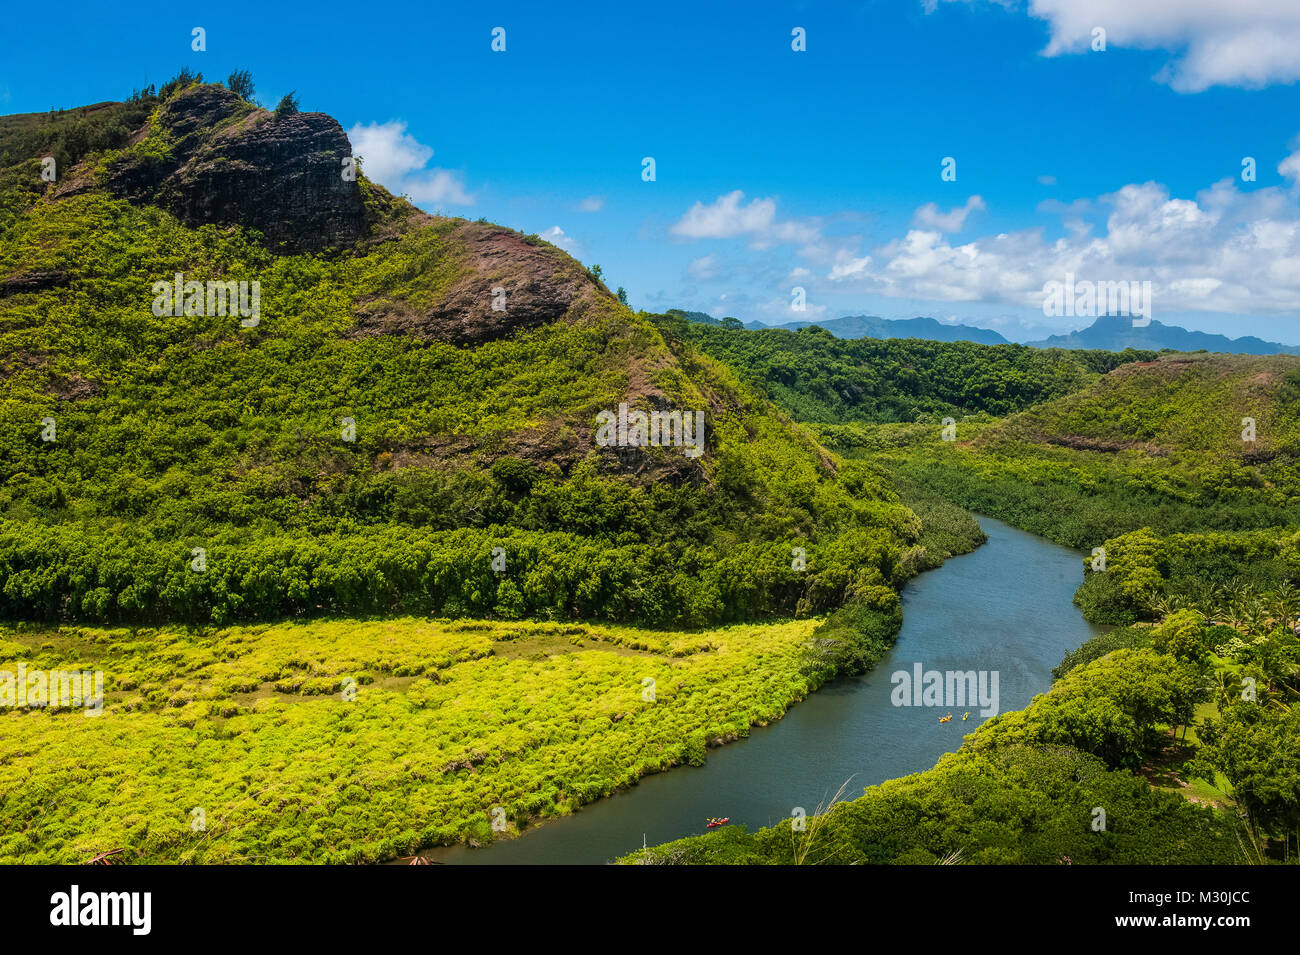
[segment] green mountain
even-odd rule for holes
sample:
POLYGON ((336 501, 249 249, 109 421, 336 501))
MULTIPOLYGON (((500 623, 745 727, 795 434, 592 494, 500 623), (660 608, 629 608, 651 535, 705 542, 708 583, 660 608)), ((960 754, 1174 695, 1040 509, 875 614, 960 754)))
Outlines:
POLYGON ((1229 789, 1266 839, 1294 832, 1294 588, 1300 543, 1296 467, 1300 361, 836 337, 824 328, 760 330, 628 311, 592 272, 547 242, 487 223, 427 215, 368 180, 339 124, 323 113, 263 109, 184 72, 159 90, 76 110, 0 118, 0 673, 88 671, 106 678, 99 720, 45 700, 15 702, 15 679, 0 679, 0 860, 78 863, 108 852, 141 862, 371 862, 455 842, 481 845, 606 796, 771 722, 834 675, 870 667, 894 642, 907 578, 979 543, 979 526, 952 501, 1084 547, 1104 541, 1114 572, 1088 573, 1076 599, 1092 619, 1160 622, 1107 633, 1072 653, 1054 689, 984 725, 932 770, 869 789, 859 800, 750 834, 737 828, 640 852, 636 862, 1229 862, 1243 856, 1237 818, 1153 788, 1136 771, 1180 772, 1193 722, 1200 737, 1188 775, 1229 789), (1117 822, 1101 838, 1088 824, 1098 804, 1117 822), (1264 705, 1237 703, 1248 677, 1264 705))
POLYGON ((577 262, 543 240, 485 223, 426 215, 354 171, 346 134, 327 114, 261 110, 223 87, 183 76, 154 94, 64 113, 0 119, 0 364, 0 616, 32 620, 219 622, 342 613, 399 612, 606 619, 690 625, 831 608, 850 595, 892 596, 901 554, 916 539, 916 521, 881 475, 837 460, 723 367, 629 311, 577 262), (624 404, 631 416, 659 412, 677 445, 624 447, 601 440, 602 411, 616 417, 624 404), (808 548, 808 573, 790 568, 793 546, 808 548), (692 436, 671 422, 674 411, 700 420, 692 436), (41 178, 45 155, 56 157, 57 177, 41 178))
POLYGON ((1291 611, 1263 613, 1259 595, 1293 587, 1300 558, 1300 357, 1175 354, 1119 366, 1084 388, 1001 419, 965 417, 955 421, 950 440, 944 441, 937 423, 872 427, 855 425, 821 428, 828 443, 887 470, 895 480, 1086 552, 1102 547, 1109 557, 1104 572, 1088 573, 1075 601, 1097 623, 1126 623, 1194 605, 1209 619, 1277 620, 1291 611))
POLYGON ((1000 437, 1114 453, 1134 449, 1160 460, 1181 454, 1204 453, 1263 463, 1293 462, 1300 454, 1300 356, 1259 357, 1185 354, 1161 356, 1158 360, 1126 364, 1097 379, 1089 387, 1035 407, 1008 420, 1001 428, 985 434, 981 440, 992 443, 1000 437), (1243 422, 1247 417, 1255 423, 1249 440, 1243 439, 1243 422))
POLYGON ((1154 352, 1083 352, 1035 349, 1015 344, 987 345, 963 342, 868 338, 843 339, 816 325, 795 330, 730 328, 688 320, 680 311, 654 319, 670 340, 683 340, 736 370, 742 379, 801 421, 822 423, 909 421, 980 412, 1002 415, 1079 390, 1125 362, 1156 357, 1154 352))

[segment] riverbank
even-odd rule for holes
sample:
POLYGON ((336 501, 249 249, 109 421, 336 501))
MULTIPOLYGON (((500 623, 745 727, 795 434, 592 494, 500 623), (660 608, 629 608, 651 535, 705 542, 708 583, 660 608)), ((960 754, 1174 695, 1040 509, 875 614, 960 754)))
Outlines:
POLYGON ((514 839, 480 849, 454 845, 425 853, 431 860, 452 864, 599 864, 633 851, 645 840, 650 846, 702 832, 705 819, 720 815, 753 829, 781 823, 798 807, 813 815, 848 781, 847 798, 860 794, 866 786, 931 768, 983 720, 976 711, 963 723, 959 709, 950 723, 937 722, 947 709, 896 707, 891 701, 892 673, 914 669, 999 671, 999 711, 1023 707, 1052 684, 1051 670, 1065 654, 1101 630, 1082 619, 1070 598, 1083 569, 1078 553, 981 517, 989 541, 972 553, 947 559, 940 568, 915 577, 902 589, 903 625, 895 644, 869 673, 828 683, 770 726, 754 729, 748 738, 709 752, 706 765, 643 778, 637 785, 514 839))
POLYGON ((103 712, 93 718, 76 710, 8 709, 0 713, 0 791, 4 791, 0 860, 77 863, 119 847, 142 862, 367 862, 409 854, 427 845, 513 836, 533 819, 561 816, 677 764, 704 762, 709 741, 745 737, 752 726, 772 723, 813 690, 834 651, 822 647, 810 664, 809 647, 822 621, 808 619, 680 633, 611 626, 405 618, 375 621, 322 621, 208 630, 6 626, 0 637, 0 669, 39 672, 73 669, 106 674, 103 712), (61 798, 58 814, 47 808, 53 792, 61 798))
MULTIPOLYGON (((1167 727, 1186 717, 1203 681, 1197 669, 1148 649, 1124 650, 1079 666, 1053 686, 1050 660, 1100 629, 1086 622, 1069 599, 1082 567, 1077 554, 983 517, 990 543, 972 556, 954 559, 905 590, 906 622, 897 647, 875 674, 903 673, 914 661, 939 672, 1001 665, 1003 712, 989 722, 957 726, 937 764, 881 770, 900 739, 915 752, 955 725, 933 720, 945 708, 901 707, 882 678, 849 695, 898 725, 894 733, 880 733, 881 725, 837 714, 836 726, 849 726, 863 748, 863 767, 842 802, 780 814, 773 798, 768 818, 742 812, 736 826, 663 840, 648 839, 649 851, 631 848, 616 860, 628 864, 927 864, 965 862, 987 864, 1226 864, 1246 862, 1243 838, 1232 816, 1195 805, 1179 793, 1150 788, 1129 763, 1141 764, 1144 744, 1163 741, 1167 727), (1006 690, 1017 667, 1033 668, 1031 698, 1006 690), (1054 648, 1042 638, 1068 620, 1079 629, 1054 648), (982 654, 974 652, 985 629, 1001 637, 982 654), (959 641, 945 649, 939 641, 956 633, 959 641)), ((828 695, 825 691, 769 732, 775 740, 828 695)), ((765 772, 736 783, 736 799, 745 786, 772 785, 777 776, 768 765, 765 772)), ((798 773, 786 778, 787 805, 798 799, 798 773)), ((821 777, 833 791, 835 775, 821 777)), ((757 736, 736 751, 755 747, 757 736)))

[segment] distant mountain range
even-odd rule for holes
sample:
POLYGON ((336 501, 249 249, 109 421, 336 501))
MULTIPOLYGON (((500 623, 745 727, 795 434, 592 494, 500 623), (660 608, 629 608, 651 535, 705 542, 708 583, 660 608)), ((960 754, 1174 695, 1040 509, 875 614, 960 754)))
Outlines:
MULTIPOLYGON (((1146 326, 1134 327, 1129 316, 1101 316, 1088 328, 1024 344, 1038 348, 1094 349, 1121 351, 1127 348, 1156 350, 1197 351, 1253 355, 1300 354, 1300 346, 1290 346, 1249 336, 1234 339, 1223 335, 1194 331, 1153 320, 1146 326)), ((839 338, 922 339, 946 342, 967 341, 984 344, 1006 344, 1010 341, 995 331, 962 324, 944 324, 932 318, 886 319, 874 316, 850 316, 817 322, 803 321, 771 326, 755 322, 743 324, 748 329, 783 328, 793 330, 817 324, 839 338)), ((688 320, 720 326, 724 321, 703 313, 673 309, 688 320)))
POLYGON ((1026 343, 1034 347, 1057 347, 1075 349, 1100 349, 1120 351, 1125 348, 1188 351, 1205 350, 1211 352, 1259 355, 1282 354, 1300 354, 1300 347, 1285 345, 1250 336, 1233 339, 1223 335, 1194 331, 1153 320, 1146 326, 1134 328, 1131 318, 1126 316, 1101 316, 1090 327, 1062 335, 1055 335, 1041 341, 1026 343))
MULTIPOLYGON (((1005 344, 1010 342, 997 332, 972 326, 943 324, 932 318, 920 317, 909 319, 885 319, 873 316, 848 316, 829 320, 792 322, 774 326, 755 322, 744 323, 743 327, 752 330, 776 328, 792 330, 817 325, 839 338, 923 339, 947 342, 966 341, 984 344, 1005 344)), ((691 321, 721 326, 727 319, 718 319, 701 312, 672 309, 669 313, 678 314, 691 321)))
POLYGON ((814 322, 807 321, 787 323, 775 327, 791 329, 817 325, 827 330, 837 337, 849 339, 866 337, 884 339, 925 339, 945 342, 966 341, 983 344, 1007 344, 1009 339, 994 331, 973 326, 944 324, 930 317, 919 317, 908 319, 885 319, 873 316, 849 316, 814 322))

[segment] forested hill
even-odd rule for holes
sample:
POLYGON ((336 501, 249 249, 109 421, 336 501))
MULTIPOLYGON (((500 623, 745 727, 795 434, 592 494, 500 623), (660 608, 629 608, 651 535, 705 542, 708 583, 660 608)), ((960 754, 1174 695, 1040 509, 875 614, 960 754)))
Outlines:
POLYGON ((485 223, 426 215, 366 179, 339 124, 324 113, 299 112, 291 97, 269 112, 223 86, 183 74, 157 91, 64 113, 0 118, 0 408, 0 616, 17 619, 217 622, 337 613, 401 612, 608 619, 691 626, 762 615, 825 610, 852 594, 890 609, 918 523, 878 471, 841 463, 723 368, 681 341, 670 348, 652 323, 630 312, 581 264, 541 239, 485 223), (699 415, 696 447, 601 443, 596 432, 602 411, 617 417, 620 409, 699 415), (807 549, 806 567, 792 567, 793 547, 807 549))
POLYGON ((801 421, 824 423, 936 420, 940 415, 984 412, 1002 416, 1080 390, 1123 363, 1154 359, 1157 353, 1128 350, 1119 352, 1037 349, 1015 344, 990 345, 920 340, 841 339, 816 326, 796 329, 743 330, 687 321, 674 314, 653 317, 667 336, 685 341, 736 369, 741 377, 801 421))
POLYGON ((1294 459, 1300 452, 1300 356, 1174 355, 1119 367, 1081 391, 1035 407, 984 434, 981 441, 1022 440, 1110 452, 1137 449, 1161 460, 1173 455, 1198 452, 1259 463, 1294 459), (1249 421, 1249 435, 1242 437, 1249 421))

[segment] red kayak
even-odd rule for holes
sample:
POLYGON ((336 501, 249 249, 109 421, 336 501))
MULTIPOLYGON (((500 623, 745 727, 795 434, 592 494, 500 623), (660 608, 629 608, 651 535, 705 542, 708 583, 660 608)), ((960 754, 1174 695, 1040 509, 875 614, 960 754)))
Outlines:
POLYGON ((729 821, 729 817, 724 817, 722 818, 709 820, 706 824, 706 828, 717 828, 726 825, 729 821))

